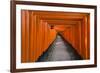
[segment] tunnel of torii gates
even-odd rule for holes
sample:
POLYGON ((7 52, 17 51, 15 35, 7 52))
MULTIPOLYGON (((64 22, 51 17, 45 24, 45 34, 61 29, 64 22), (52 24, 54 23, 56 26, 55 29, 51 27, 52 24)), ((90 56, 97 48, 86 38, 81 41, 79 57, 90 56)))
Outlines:
POLYGON ((89 59, 90 57, 90 17, 89 13, 84 13, 68 12, 61 12, 47 11, 43 11, 27 10, 22 10, 21 13, 21 61, 22 63, 27 62, 36 62, 39 57, 45 52, 55 39, 58 33, 67 41, 72 45, 77 52, 81 55, 83 59, 89 59))

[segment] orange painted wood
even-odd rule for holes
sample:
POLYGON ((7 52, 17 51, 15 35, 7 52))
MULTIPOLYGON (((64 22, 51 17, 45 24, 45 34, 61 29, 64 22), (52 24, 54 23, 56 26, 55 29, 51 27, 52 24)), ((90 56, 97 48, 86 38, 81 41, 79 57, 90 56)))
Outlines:
POLYGON ((33 16, 33 12, 30 12, 30 25, 29 26, 30 26, 30 29, 29 29, 30 31, 29 31, 30 36, 29 36, 29 41, 31 42, 29 44, 30 45, 30 50, 29 51, 30 52, 30 62, 31 60, 34 60, 35 56, 33 56, 34 54, 33 51, 36 50, 34 49, 34 43, 35 43, 33 38, 35 38, 35 34, 34 34, 35 33, 34 30, 35 30, 35 20, 34 20, 35 19, 35 16, 33 16), (33 24, 34 24, 34 25, 33 24), (34 32, 34 33, 33 33, 34 32))
POLYGON ((22 30, 21 33, 22 31, 22 51, 23 51, 21 55, 22 55, 22 61, 24 62, 28 62, 29 58, 29 51, 28 53, 29 49, 29 11, 24 11, 26 12, 22 11, 22 22, 23 20, 22 24, 22 28, 21 26, 22 30), (25 49, 25 50, 24 51, 24 49, 25 49))
POLYGON ((41 19, 47 19, 45 20, 50 19, 55 19, 53 20, 58 19, 66 19, 77 20, 84 19, 82 18, 88 14, 84 13, 77 13, 73 12, 75 13, 71 12, 57 12, 43 11, 34 11, 37 16, 38 14, 41 19))
POLYGON ((69 13, 61 12, 56 12, 42 11, 22 10, 21 15, 22 13, 21 18, 22 22, 21 27, 21 39, 22 37, 21 42, 22 40, 21 45, 21 62, 33 62, 37 61, 37 60, 43 53, 44 52, 47 50, 50 45, 55 40, 57 32, 58 33, 60 33, 64 39, 70 43, 76 50, 84 59, 89 59, 90 55, 90 46, 89 48, 90 40, 90 33, 89 35, 90 31, 90 21, 89 14, 85 13, 74 13, 70 12, 72 13, 67 12, 69 13), (52 30, 51 27, 51 26, 54 26, 52 30))
POLYGON ((25 20, 27 20, 25 18, 26 12, 24 11, 21 12, 22 16, 21 15, 22 19, 21 17, 22 21, 21 25, 22 23, 21 28, 22 29, 21 32, 22 36, 21 37, 21 42, 22 40, 21 45, 21 52, 22 50, 21 56, 21 60, 22 62, 26 62, 27 60, 26 61, 27 55, 27 49, 25 47, 25 29, 26 31, 25 26, 26 28, 25 22, 26 24, 25 20))

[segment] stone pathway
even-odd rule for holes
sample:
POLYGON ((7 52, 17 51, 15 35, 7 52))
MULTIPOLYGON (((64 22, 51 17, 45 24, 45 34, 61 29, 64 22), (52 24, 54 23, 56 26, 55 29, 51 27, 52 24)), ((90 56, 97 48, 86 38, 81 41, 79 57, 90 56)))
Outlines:
POLYGON ((82 60, 81 56, 77 53, 75 49, 67 42, 65 42, 63 38, 59 35, 57 35, 57 37, 53 43, 43 55, 39 58, 37 62, 41 62, 52 61, 61 61, 74 60, 82 60))

